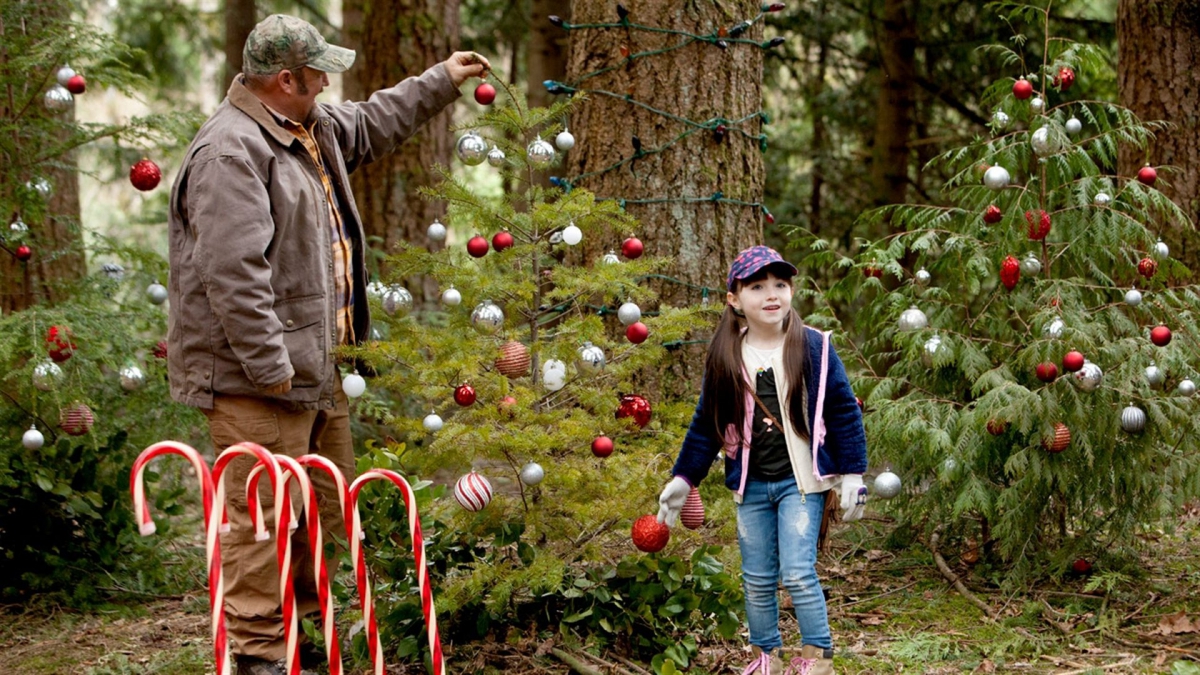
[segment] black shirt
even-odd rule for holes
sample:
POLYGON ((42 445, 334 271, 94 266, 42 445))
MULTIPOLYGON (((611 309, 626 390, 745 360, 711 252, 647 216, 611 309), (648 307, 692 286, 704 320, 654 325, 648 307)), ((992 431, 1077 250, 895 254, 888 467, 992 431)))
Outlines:
MULTIPOLYGON (((756 401, 752 426, 751 448, 749 462, 750 475, 761 480, 775 481, 791 476, 793 472, 786 442, 785 431, 775 426, 756 401)), ((773 370, 769 368, 757 372, 756 385, 756 394, 777 422, 783 423, 773 370)))

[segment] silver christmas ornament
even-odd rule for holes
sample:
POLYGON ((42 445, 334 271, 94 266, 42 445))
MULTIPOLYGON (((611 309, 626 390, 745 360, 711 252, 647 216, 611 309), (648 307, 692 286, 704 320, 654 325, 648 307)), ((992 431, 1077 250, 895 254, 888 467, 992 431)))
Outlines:
POLYGON ((583 347, 579 350, 579 360, 578 362, 580 370, 587 373, 595 373, 603 370, 606 364, 606 357, 603 349, 594 345, 590 342, 586 342, 583 347))
POLYGON ((19 216, 10 225, 10 231, 15 235, 21 235, 27 232, 29 228, 19 216))
POLYGON ((44 104, 47 109, 53 112, 60 112, 68 110, 73 106, 73 96, 63 85, 55 84, 44 94, 44 104))
POLYGON ((1020 268, 1023 275, 1034 276, 1040 273, 1042 269, 1042 265, 1040 260, 1034 253, 1029 253, 1020 264, 1020 268))
POLYGON ((1147 366, 1144 372, 1145 378, 1150 387, 1154 389, 1157 389, 1161 387, 1165 380, 1165 372, 1155 364, 1151 363, 1151 365, 1147 366))
POLYGON ((486 333, 495 333, 503 325, 505 317, 501 308, 493 303, 489 300, 485 300, 476 307, 473 311, 471 317, 472 324, 481 332, 486 333))
POLYGON ((119 370, 119 376, 121 387, 127 391, 133 391, 142 387, 145 382, 145 377, 143 372, 137 365, 128 365, 119 370))
POLYGON ((152 304, 159 305, 163 304, 168 298, 168 291, 166 287, 156 282, 149 285, 146 290, 147 295, 149 300, 152 304))
POLYGON ((1169 257, 1169 248, 1167 244, 1160 239, 1155 245, 1153 251, 1156 258, 1161 259, 1165 259, 1169 257))
POLYGON ((956 459, 952 458, 946 458, 942 464, 942 471, 944 475, 951 475, 957 471, 959 465, 956 459))
POLYGON ((992 166, 985 172, 983 180, 985 185, 989 188, 995 190, 1000 190, 1007 187, 1011 178, 1009 173, 1005 168, 998 166, 992 166))
POLYGON ((381 298, 388 288, 381 282, 377 280, 373 280, 367 284, 366 291, 369 297, 374 297, 381 298))
POLYGON ((640 321, 641 317, 641 311, 639 306, 632 302, 625 302, 618 308, 618 317, 621 323, 627 326, 640 321))
POLYGON ((1103 377, 1103 372, 1097 365, 1089 361, 1085 361, 1084 365, 1080 370, 1073 373, 1073 380, 1080 389, 1087 392, 1095 391, 1099 386, 1103 377))
POLYGON ((1036 130, 1031 134, 1030 141, 1033 151, 1040 156, 1045 156, 1053 154, 1059 150, 1060 144, 1056 137, 1052 135, 1048 126, 1043 126, 1036 130))
POLYGON ((993 125, 996 129, 1001 130, 1006 129, 1010 121, 1009 116, 1003 111, 998 110, 993 114, 992 121, 993 125))
POLYGON ((1186 379, 1181 380, 1177 387, 1177 391, 1181 396, 1191 397, 1195 395, 1197 387, 1195 383, 1190 379, 1184 378, 1186 379))
POLYGON ((431 241, 440 242, 445 241, 447 234, 446 228, 436 217, 435 220, 427 229, 427 236, 431 241))
POLYGON ((521 468, 519 476, 522 483, 528 486, 534 486, 542 482, 545 476, 545 472, 543 468, 535 462, 528 462, 521 468))
POLYGON ((620 264, 620 259, 614 251, 610 250, 607 254, 605 254, 601 260, 602 263, 607 264, 620 264))
POLYGON ((43 177, 37 177, 27 182, 26 186, 31 189, 34 190, 44 197, 49 196, 52 191, 52 185, 49 180, 43 177))
POLYGON ((53 390, 62 377, 63 373, 60 367, 52 361, 45 360, 34 368, 32 376, 32 381, 35 387, 43 391, 49 391, 53 390))
POLYGON ((555 231, 550 235, 549 240, 550 245, 556 245, 563 242, 564 239, 562 231, 555 231))
POLYGON ((124 267, 116 263, 106 263, 102 265, 101 270, 108 278, 114 281, 119 282, 123 280, 125 272, 124 267))
POLYGON ((456 306, 460 304, 462 300, 461 293, 452 286, 442 293, 442 303, 449 306, 456 306))
POLYGON ((1030 100, 1030 107, 1031 111, 1035 114, 1040 114, 1043 112, 1045 104, 1044 100, 1040 97, 1035 97, 1030 100))
POLYGON ((1099 207, 1104 207, 1108 206, 1111 202, 1111 197, 1108 193, 1102 192, 1098 192, 1094 197, 1094 204, 1099 207))
POLYGON ((907 332, 924 329, 928 324, 927 316, 919 309, 913 306, 908 309, 903 311, 898 320, 898 327, 900 331, 907 332))
POLYGON ((383 309, 389 316, 393 316, 399 313, 403 315, 413 308, 413 299, 411 293, 404 287, 400 285, 391 285, 381 298, 381 304, 383 309))
POLYGON ((935 354, 942 348, 942 340, 939 336, 935 334, 928 339, 923 346, 922 353, 922 362, 929 368, 933 367, 935 354))
POLYGON ((555 144, 559 150, 565 152, 571 150, 575 144, 575 138, 565 127, 564 130, 557 135, 555 139, 555 144))
POLYGON ((924 286, 929 284, 931 280, 931 274, 924 268, 922 268, 915 273, 914 278, 915 282, 919 285, 924 286))
POLYGON ((58 83, 64 87, 66 87, 71 79, 77 74, 69 65, 65 65, 56 71, 56 79, 58 83))
POLYGON ((1065 328, 1065 323, 1059 318, 1054 318, 1051 322, 1044 327, 1043 333, 1048 337, 1055 339, 1061 338, 1065 328))
POLYGON ((487 155, 487 162, 493 167, 502 167, 506 162, 506 156, 503 150, 495 146, 494 145, 487 155))
POLYGON ((430 433, 434 433, 441 430, 444 425, 442 418, 434 412, 432 412, 423 419, 423 426, 426 431, 430 433))
POLYGON ((481 164, 486 158, 489 150, 487 142, 473 131, 465 134, 459 139, 456 145, 456 154, 463 163, 469 166, 475 166, 481 164))
POLYGON ((1142 432, 1146 425, 1147 416, 1145 412, 1131 403, 1122 412, 1120 418, 1120 425, 1123 431, 1134 434, 1142 432))
POLYGON ((1082 123, 1076 117, 1070 117, 1065 123, 1065 129, 1068 134, 1075 135, 1079 133, 1082 129, 1082 123))
POLYGON ((539 137, 527 146, 527 157, 529 165, 536 170, 542 170, 550 166, 555 157, 555 151, 553 146, 539 137))
POLYGON ((44 435, 37 429, 35 425, 31 425, 30 429, 25 432, 22 439, 22 443, 25 448, 31 450, 37 450, 44 446, 44 435))
POLYGON ((894 497, 900 493, 902 485, 899 476, 894 473, 889 471, 885 471, 877 476, 873 485, 872 494, 882 499, 889 499, 894 497))

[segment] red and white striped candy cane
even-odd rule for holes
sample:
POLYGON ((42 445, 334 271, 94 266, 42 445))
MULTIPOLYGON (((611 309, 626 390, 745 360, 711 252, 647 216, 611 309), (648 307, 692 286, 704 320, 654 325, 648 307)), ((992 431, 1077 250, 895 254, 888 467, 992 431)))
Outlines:
MULTIPOLYGON (((326 560, 324 556, 322 538, 323 534, 318 519, 309 520, 309 542, 316 542, 313 546, 313 556, 319 561, 317 569, 318 596, 322 611, 327 659, 330 665, 330 675, 341 675, 343 669, 336 630, 334 606, 326 560)), ((349 537, 352 533, 352 521, 348 513, 348 486, 344 476, 335 464, 326 457, 310 454, 299 457, 296 462, 302 466, 324 470, 334 481, 344 526, 349 537)), ((318 513, 318 506, 314 500, 308 508, 314 513, 318 513)))
POLYGON ((149 446, 138 456, 133 465, 130 478, 133 503, 141 534, 146 537, 156 531, 145 495, 144 472, 150 461, 156 457, 172 454, 183 456, 191 463, 201 484, 206 543, 206 552, 210 598, 211 626, 217 675, 230 675, 231 668, 224 614, 224 592, 219 537, 221 517, 213 518, 214 496, 214 483, 209 467, 198 451, 188 445, 173 441, 164 441, 149 446))
POLYGON ((274 455, 260 445, 248 442, 242 442, 226 448, 217 458, 214 464, 212 474, 215 487, 214 516, 220 516, 219 520, 224 520, 225 504, 225 489, 224 472, 231 461, 239 456, 250 456, 263 464, 268 474, 275 497, 274 520, 277 557, 280 573, 280 594, 285 633, 287 675, 300 675, 301 669, 299 655, 298 622, 292 577, 290 573, 291 559, 291 540, 288 521, 282 515, 291 512, 290 492, 286 487, 280 466, 274 455))
POLYGON ((429 579, 424 543, 412 488, 404 478, 395 472, 387 469, 370 469, 354 480, 349 489, 352 530, 349 537, 351 553, 364 619, 368 632, 368 644, 372 657, 375 675, 384 675, 385 669, 370 585, 362 545, 363 534, 357 502, 359 493, 363 485, 372 480, 381 479, 390 481, 400 489, 407 507, 410 533, 414 554, 414 564, 425 617, 434 675, 445 675, 444 662, 429 579))

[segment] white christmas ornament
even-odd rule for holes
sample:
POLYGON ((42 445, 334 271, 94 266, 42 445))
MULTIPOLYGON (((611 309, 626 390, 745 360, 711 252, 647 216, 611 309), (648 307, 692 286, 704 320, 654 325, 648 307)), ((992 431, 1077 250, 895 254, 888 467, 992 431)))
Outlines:
POLYGON ((1042 269, 1042 265, 1040 260, 1034 253, 1029 253, 1024 260, 1020 263, 1020 268, 1023 275, 1034 276, 1040 273, 1042 269))
POLYGON ((489 300, 486 300, 475 307, 472 313, 471 318, 472 324, 480 331, 486 333, 495 333, 504 323, 505 316, 501 308, 493 303, 489 300))
POLYGON ((66 87, 71 79, 77 74, 69 65, 65 65, 59 69, 56 73, 57 82, 64 87, 66 87))
POLYGON ((403 315, 413 308, 413 299, 411 293, 404 287, 400 285, 391 285, 381 298, 381 304, 383 309, 389 316, 393 316, 398 313, 403 315))
POLYGON ((1009 116, 1003 111, 998 110, 993 115, 992 122, 995 128, 1001 130, 1007 128, 1010 121, 1009 116))
POLYGON ((456 306, 460 304, 462 300, 461 293, 452 286, 442 293, 442 303, 449 306, 456 306))
POLYGON ((929 284, 931 280, 931 274, 924 268, 922 268, 914 274, 914 279, 917 284, 924 286, 929 284))
POLYGON ((1043 112, 1045 103, 1043 99, 1039 97, 1035 97, 1030 100, 1030 107, 1031 111, 1035 114, 1039 114, 1043 112))
POLYGON ((356 398, 361 396, 365 393, 366 385, 365 379, 355 371, 345 376, 342 381, 342 390, 348 398, 356 398))
POLYGON ((434 433, 441 430, 444 425, 442 418, 434 412, 432 412, 423 419, 423 426, 426 431, 430 433, 434 433))
POLYGON ((1165 372, 1155 364, 1151 363, 1151 365, 1147 366, 1144 372, 1146 380, 1150 387, 1156 389, 1162 386, 1165 380, 1165 372))
POLYGON ((1074 373, 1074 381, 1081 390, 1089 392, 1096 390, 1099 386, 1103 377, 1103 372, 1096 364, 1085 360, 1083 367, 1078 371, 1074 373))
POLYGON ((485 161, 489 150, 488 145, 484 139, 474 132, 466 132, 458 141, 456 145, 456 152, 460 160, 465 164, 469 166, 475 166, 485 161))
POLYGON ((22 439, 22 443, 25 448, 31 450, 37 450, 44 446, 44 436, 35 426, 31 425, 30 429, 25 432, 22 439))
POLYGON ((447 235, 446 227, 437 219, 427 228, 427 237, 432 241, 440 242, 445 240, 447 235))
POLYGON ((601 260, 602 263, 607 264, 620 264, 620 259, 614 251, 610 250, 607 254, 605 254, 601 260))
POLYGON ((495 146, 494 145, 487 155, 487 162, 493 167, 500 168, 506 163, 506 156, 503 150, 495 146))
POLYGON ((566 372, 566 365, 563 361, 555 359, 547 359, 543 364, 542 368, 543 376, 544 377, 552 373, 559 373, 565 376, 566 372))
POLYGON ((1008 186, 1010 179, 1010 174, 1005 168, 998 166, 992 166, 985 172, 983 180, 985 185, 989 188, 995 190, 1001 190, 1008 186))
POLYGON ((575 138, 565 127, 564 130, 557 135, 555 139, 555 144, 558 149, 565 152, 571 150, 575 144, 575 138))
POLYGON ((928 324, 927 316, 919 309, 913 306, 902 312, 898 321, 898 326, 899 330, 906 332, 914 331, 924 329, 928 324))
POLYGON ((606 359, 603 349, 594 345, 590 342, 586 342, 580 349, 579 367, 581 371, 589 373, 595 373, 600 371, 605 367, 606 359))
POLYGON ((886 471, 877 476, 874 482, 872 493, 882 499, 889 499, 899 494, 901 490, 901 480, 894 472, 886 471))
POLYGON ((54 112, 60 112, 65 111, 71 108, 73 104, 73 96, 66 88, 59 84, 55 84, 44 94, 44 104, 47 109, 54 112))
POLYGON ((1076 117, 1070 117, 1065 123, 1065 129, 1068 134, 1074 135, 1079 133, 1082 129, 1082 123, 1076 117))
POLYGON ((162 285, 156 282, 149 285, 146 290, 147 295, 149 300, 152 304, 159 305, 163 304, 168 298, 168 290, 162 285))
POLYGON ((34 367, 32 377, 32 381, 35 387, 43 391, 52 391, 62 376, 62 371, 60 367, 52 361, 46 360, 34 367))
POLYGON ((1108 206, 1111 202, 1111 196, 1104 192, 1098 192, 1094 198, 1094 204, 1099 207, 1104 207, 1108 206))
POLYGON ((543 379, 543 383, 546 389, 550 391, 557 391, 562 389, 565 385, 565 375, 563 372, 555 370, 544 375, 543 379))
POLYGON ((632 302, 625 302, 618 308, 618 318, 622 324, 628 326, 640 321, 641 317, 641 311, 638 305, 632 302))
POLYGON ((143 372, 137 365, 128 365, 119 370, 119 378, 122 388, 128 391, 133 391, 139 389, 145 382, 145 377, 143 372))
POLYGON ((1143 297, 1142 293, 1136 289, 1131 289, 1125 293, 1125 301, 1128 305, 1136 307, 1141 304, 1143 297))
POLYGON ((1153 249, 1155 256, 1159 259, 1164 259, 1169 257, 1169 248, 1167 244, 1161 240, 1158 240, 1153 249))
POLYGON ((521 482, 529 486, 534 486, 542 482, 545 476, 545 472, 543 468, 535 462, 527 462, 521 469, 519 474, 521 482))
POLYGON ((562 232, 562 241, 568 245, 574 246, 580 243, 582 239, 582 232, 572 221, 562 232))
POLYGON ((1184 378, 1186 379, 1181 380, 1177 387, 1177 391, 1181 396, 1191 397, 1195 395, 1197 387, 1195 383, 1190 379, 1184 378))
POLYGON ((541 170, 549 167, 555 157, 555 151, 553 146, 539 137, 527 146, 527 156, 529 165, 536 170, 541 170))

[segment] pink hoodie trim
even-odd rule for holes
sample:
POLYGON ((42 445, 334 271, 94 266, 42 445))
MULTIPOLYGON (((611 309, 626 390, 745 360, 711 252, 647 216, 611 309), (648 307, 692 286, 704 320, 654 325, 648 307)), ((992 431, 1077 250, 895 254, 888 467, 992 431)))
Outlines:
POLYGON ((823 417, 823 408, 827 382, 830 332, 821 332, 822 338, 822 353, 817 398, 814 416, 813 435, 811 444, 812 460, 812 469, 814 477, 819 481, 824 481, 834 476, 832 475, 824 476, 820 473, 818 459, 818 449, 823 443, 826 433, 823 417))

